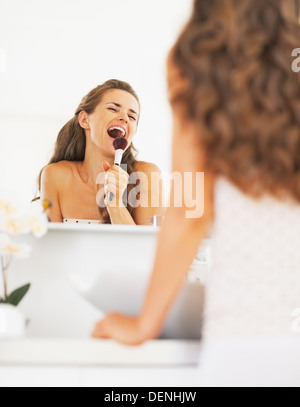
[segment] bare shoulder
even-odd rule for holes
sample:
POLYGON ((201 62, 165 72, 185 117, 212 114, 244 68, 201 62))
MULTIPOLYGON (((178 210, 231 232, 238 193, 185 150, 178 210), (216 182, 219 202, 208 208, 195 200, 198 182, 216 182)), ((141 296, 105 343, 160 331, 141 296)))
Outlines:
POLYGON ((60 182, 69 180, 71 176, 72 177, 76 167, 77 163, 73 162, 65 161, 61 161, 61 162, 50 164, 43 169, 42 175, 43 179, 49 181, 60 181, 60 182))
POLYGON ((48 210, 47 214, 52 222, 63 222, 63 217, 60 205, 61 192, 67 189, 68 184, 72 180, 74 168, 74 163, 63 161, 56 163, 50 164, 43 169, 41 183, 41 199, 44 200, 46 199, 52 202, 53 206, 48 210))
POLYGON ((135 171, 138 172, 142 172, 147 174, 156 173, 160 173, 161 171, 158 166, 153 163, 142 161, 137 161, 135 165, 135 171))

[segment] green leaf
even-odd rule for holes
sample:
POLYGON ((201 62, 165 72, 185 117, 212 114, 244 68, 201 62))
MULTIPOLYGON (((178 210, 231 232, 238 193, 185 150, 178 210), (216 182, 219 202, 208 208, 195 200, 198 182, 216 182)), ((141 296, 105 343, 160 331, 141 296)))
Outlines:
POLYGON ((12 292, 4 301, 5 303, 10 304, 16 306, 19 304, 24 297, 28 291, 30 287, 30 284, 27 284, 23 286, 12 292))

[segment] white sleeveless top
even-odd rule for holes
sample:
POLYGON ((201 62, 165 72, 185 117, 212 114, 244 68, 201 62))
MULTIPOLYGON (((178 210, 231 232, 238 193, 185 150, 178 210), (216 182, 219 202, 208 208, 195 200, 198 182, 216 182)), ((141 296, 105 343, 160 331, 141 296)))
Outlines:
POLYGON ((227 181, 221 178, 217 181, 215 195, 215 220, 212 232, 211 248, 212 266, 208 278, 206 303, 204 337, 205 341, 248 335, 265 335, 282 334, 293 335, 292 325, 293 321, 292 313, 300 309, 300 205, 289 203, 282 203, 272 198, 264 198, 260 200, 255 200, 247 196, 227 181))
POLYGON ((74 224, 103 224, 103 222, 99 220, 95 220, 81 219, 63 219, 63 223, 74 224))
POLYGON ((223 178, 217 181, 215 193, 215 220, 212 232, 211 251, 212 265, 207 284, 205 318, 202 348, 200 355, 198 372, 196 379, 198 387, 281 387, 300 386, 300 323, 295 318, 300 310, 300 205, 279 202, 271 198, 265 198, 257 201, 245 195, 223 178))

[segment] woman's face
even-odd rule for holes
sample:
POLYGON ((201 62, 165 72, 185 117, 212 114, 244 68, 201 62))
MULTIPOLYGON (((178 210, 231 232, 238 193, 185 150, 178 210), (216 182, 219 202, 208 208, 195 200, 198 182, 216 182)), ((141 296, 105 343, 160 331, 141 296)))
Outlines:
POLYGON ((101 149, 102 153, 108 156, 114 156, 115 152, 113 145, 114 138, 109 135, 108 131, 113 128, 119 129, 121 134, 128 142, 127 148, 129 147, 136 132, 140 112, 138 103, 134 96, 127 92, 122 90, 113 89, 106 92, 98 106, 92 114, 88 115, 89 129, 89 135, 93 144, 94 144, 101 149))

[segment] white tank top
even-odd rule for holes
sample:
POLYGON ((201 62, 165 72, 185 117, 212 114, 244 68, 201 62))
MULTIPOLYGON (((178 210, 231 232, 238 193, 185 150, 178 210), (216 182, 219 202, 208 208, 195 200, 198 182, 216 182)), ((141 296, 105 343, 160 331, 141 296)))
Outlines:
POLYGON ((63 219, 63 223, 74 224, 103 224, 103 222, 99 220, 95 220, 81 219, 63 219))
POLYGON ((217 181, 215 195, 215 220, 212 232, 211 246, 212 266, 208 278, 206 301, 204 336, 205 341, 224 339, 232 337, 251 335, 293 335, 293 317, 295 310, 300 309, 300 205, 289 203, 282 203, 272 198, 264 198, 260 200, 255 200, 247 196, 227 181, 222 178, 217 181))

